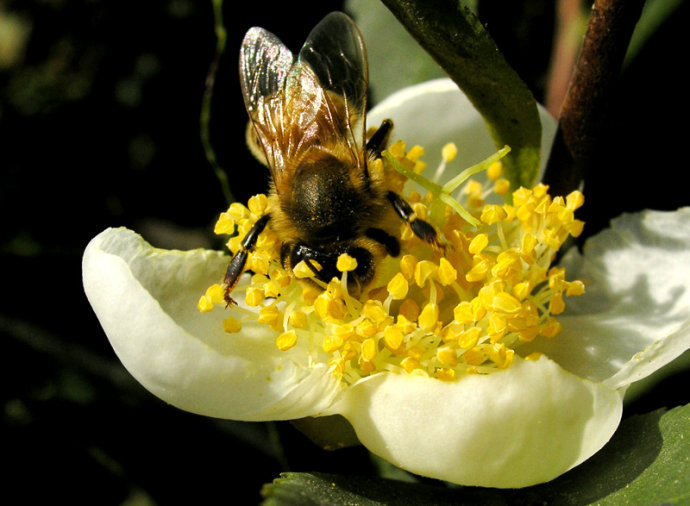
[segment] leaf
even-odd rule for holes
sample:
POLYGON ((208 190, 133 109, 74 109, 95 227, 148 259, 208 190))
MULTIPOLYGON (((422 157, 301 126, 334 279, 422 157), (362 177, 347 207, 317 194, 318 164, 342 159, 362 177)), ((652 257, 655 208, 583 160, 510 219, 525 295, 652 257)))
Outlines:
POLYGON ((572 505, 590 504, 605 505, 634 504, 664 504, 686 503, 690 496, 690 404, 666 412, 662 409, 642 415, 631 416, 623 421, 612 439, 600 452, 584 463, 551 482, 523 490, 547 499, 550 503, 572 505))
POLYGON ((641 16, 636 26, 627 51, 624 64, 627 65, 637 56, 646 43, 662 25, 682 4, 682 0, 646 0, 641 16))
POLYGON ((349 476, 315 473, 284 473, 261 491, 267 505, 336 505, 347 504, 368 505, 391 504, 419 505, 502 504, 518 505, 547 504, 572 505, 595 504, 607 505, 630 504, 686 504, 690 498, 690 404, 669 411, 659 410, 643 415, 632 416, 624 421, 610 442, 596 455, 586 462, 551 482, 522 489, 506 490, 471 487, 455 487, 433 482, 417 483, 362 476, 349 476))
MULTIPOLYGON (((640 455, 641 458, 648 457, 651 461, 634 479, 599 502, 603 505, 634 504, 687 504, 690 500, 690 404, 672 410, 660 416, 657 434, 646 433, 646 441, 639 441, 641 433, 630 434, 626 442, 635 447, 645 447, 650 451, 645 455, 640 455), (653 443, 661 446, 655 449, 653 443)), ((636 464, 627 458, 611 467, 619 466, 624 469, 630 469, 636 464)), ((661 412, 658 411, 638 418, 650 419, 661 412)))
POLYGON ((355 505, 359 506, 380 505, 432 506, 470 504, 474 503, 481 504, 488 497, 491 504, 497 504, 495 491, 488 489, 464 489, 460 495, 456 489, 385 479, 357 476, 347 476, 317 473, 283 473, 273 483, 264 486, 262 493, 265 499, 264 506, 308 506, 315 505, 326 506, 355 505))
POLYGON ((534 185, 538 173, 540 158, 541 126, 536 102, 531 92, 501 54, 493 40, 470 9, 461 3, 451 0, 382 0, 411 34, 460 87, 483 117, 498 149, 508 144, 512 151, 504 161, 505 175, 514 187, 534 185))

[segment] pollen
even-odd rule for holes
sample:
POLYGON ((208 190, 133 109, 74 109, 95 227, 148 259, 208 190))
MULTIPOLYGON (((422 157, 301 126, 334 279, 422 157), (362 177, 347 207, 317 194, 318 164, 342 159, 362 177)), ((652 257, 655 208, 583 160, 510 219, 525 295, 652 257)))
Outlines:
POLYGON ((436 326, 439 316, 439 308, 437 304, 433 303, 428 303, 422 310, 421 314, 419 315, 418 322, 421 329, 428 332, 432 331, 436 326))
POLYGON ((449 261, 445 258, 441 258, 438 271, 438 277, 439 281, 443 286, 447 286, 452 284, 457 278, 457 271, 449 261))
POLYGON ((259 194, 252 197, 248 200, 247 206, 250 212, 256 215, 261 216, 265 213, 268 206, 268 197, 264 194, 259 194))
POLYGON ((387 286, 387 290, 391 297, 395 300, 400 300, 405 298, 408 292, 409 286, 407 280, 404 275, 399 271, 390 281, 387 286))
POLYGON ((476 255, 482 252, 489 242, 488 237, 485 233, 480 233, 475 236, 470 243, 467 251, 473 255, 476 255))
POLYGON ((444 145, 442 149, 442 157, 445 162, 450 162, 454 160, 457 156, 458 150, 455 144, 451 142, 444 145))
MULTIPOLYGON (((417 237, 409 223, 400 222, 400 255, 377 262, 373 280, 359 285, 357 259, 345 253, 327 259, 327 270, 341 273, 326 283, 314 275, 324 269, 314 260, 304 260, 286 268, 281 258, 281 238, 269 225, 259 234, 248 256, 244 275, 250 283, 240 284, 231 293, 238 303, 222 322, 227 339, 237 338, 252 321, 266 327, 279 350, 288 351, 300 343, 300 352, 307 352, 311 364, 324 364, 343 384, 353 384, 373 374, 385 373, 418 375, 452 383, 469 374, 489 374, 510 367, 519 356, 532 360, 537 356, 522 349, 523 343, 557 338, 563 329, 559 319, 566 309, 569 298, 584 294, 585 283, 570 279, 565 269, 550 265, 564 241, 581 233, 584 223, 574 216, 585 201, 580 191, 564 196, 552 196, 546 184, 510 189, 502 163, 495 158, 480 166, 487 178, 452 179, 452 189, 430 182, 445 180, 440 177, 445 169, 461 175, 465 173, 457 164, 457 146, 448 143, 442 151, 442 163, 426 178, 423 147, 415 146, 407 150, 402 141, 392 143, 384 157, 370 164, 371 175, 408 200, 414 212, 412 219, 426 220, 437 232, 435 245, 417 237), (404 184, 409 176, 427 192, 403 192, 404 184)), ((251 197, 246 205, 235 203, 219 216, 214 231, 226 238, 230 252, 235 254, 258 219, 270 212, 270 199, 262 194, 251 197)), ((225 285, 216 283, 199 296, 197 307, 202 314, 225 307, 225 285)))
POLYGON ((382 303, 377 300, 368 300, 365 304, 362 309, 362 314, 367 317, 371 321, 375 323, 381 323, 386 320, 389 316, 383 307, 382 303))
POLYGON ((212 302, 211 298, 205 295, 202 295, 199 300, 197 304, 197 306, 200 312, 205 313, 210 312, 214 307, 213 300, 212 302))
MULTIPOLYGON (((293 272, 296 278, 310 278, 314 276, 314 271, 309 266, 306 261, 301 261, 293 268, 293 272)), ((316 269, 320 271, 318 264, 316 264, 316 269)), ((313 265, 316 263, 312 260, 311 263, 313 265)))
POLYGON ((503 164, 499 161, 493 163, 488 167, 487 172, 487 177, 494 182, 499 180, 499 179, 502 174, 503 164))
POLYGON ((307 315, 302 311, 294 311, 289 314, 289 322, 293 327, 302 329, 307 327, 308 321, 307 315))
POLYGON ((438 266, 431 261, 427 260, 423 260, 415 264, 414 276, 415 282, 418 287, 423 287, 426 283, 428 279, 435 275, 438 270, 438 266))
POLYGON ((376 357, 377 351, 377 344, 376 340, 372 338, 367 338, 362 343, 361 352, 361 356, 365 361, 371 362, 376 357))
POLYGON ((346 253, 343 253, 338 257, 336 267, 340 272, 347 272, 354 271, 357 267, 357 263, 356 259, 346 253))
POLYGON ((400 271, 407 280, 411 280, 413 278, 418 260, 415 256, 410 254, 406 254, 401 258, 400 263, 400 271))
POLYGON ((282 351, 286 351, 294 347, 297 342, 297 335, 295 331, 291 330, 292 331, 285 332, 279 335, 276 340, 276 346, 282 351))
POLYGON ((248 306, 255 307, 260 305, 265 299, 264 290, 256 286, 252 286, 247 289, 246 293, 245 300, 248 306))
POLYGON ((384 331, 384 339, 386 347, 393 351, 398 350, 401 346, 404 340, 404 335, 400 328, 396 326, 387 326, 384 331))
POLYGON ((421 156, 425 155, 425 150, 422 146, 416 145, 409 150, 405 156, 408 159, 412 161, 417 162, 421 156))
POLYGON ((242 327, 241 322, 233 317, 228 317, 223 320, 223 328, 226 333, 239 333, 242 327))

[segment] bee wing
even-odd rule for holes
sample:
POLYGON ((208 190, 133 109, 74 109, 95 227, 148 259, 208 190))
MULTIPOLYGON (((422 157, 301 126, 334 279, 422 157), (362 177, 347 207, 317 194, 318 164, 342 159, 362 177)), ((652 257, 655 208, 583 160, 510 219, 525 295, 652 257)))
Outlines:
POLYGON ((275 35, 261 28, 251 28, 244 39, 240 53, 240 75, 245 104, 256 133, 256 139, 266 156, 266 160, 279 192, 283 178, 289 175, 303 155, 312 148, 320 148, 332 141, 346 144, 356 165, 364 168, 364 117, 368 80, 366 55, 362 38, 353 22, 343 13, 330 13, 313 29, 295 61, 292 54, 275 35))
POLYGON ((344 133, 347 141, 351 143, 351 147, 361 152, 365 139, 364 125, 368 82, 368 67, 365 46, 358 28, 348 16, 340 12, 333 12, 326 16, 310 33, 298 56, 298 65, 306 65, 313 73, 322 90, 326 91, 329 124, 321 125, 322 133, 340 135, 344 133), (344 126, 345 132, 341 131, 344 126))
POLYGON ((254 127, 256 138, 247 135, 248 140, 255 141, 264 152, 268 166, 273 171, 274 166, 282 166, 283 139, 282 128, 284 121, 284 91, 286 79, 293 65, 294 58, 292 54, 273 33, 259 27, 253 27, 245 35, 240 51, 239 66, 240 82, 245 104, 250 120, 254 127))

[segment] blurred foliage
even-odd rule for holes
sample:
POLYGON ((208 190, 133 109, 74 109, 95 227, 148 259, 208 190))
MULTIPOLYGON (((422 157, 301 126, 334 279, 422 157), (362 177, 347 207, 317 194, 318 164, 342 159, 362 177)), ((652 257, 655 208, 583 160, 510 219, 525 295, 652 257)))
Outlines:
MULTIPOLYGON (((206 76, 215 48, 211 3, 188 0, 121 1, 77 0, 5 0, 0 3, 0 211, 4 221, 0 238, 0 261, 5 298, 0 310, 2 373, 2 438, 8 495, 20 495, 26 503, 45 498, 77 504, 162 504, 260 501, 260 487, 284 471, 316 471, 343 475, 373 473, 377 467, 360 446, 330 453, 319 449, 287 423, 255 424, 213 420, 181 412, 156 400, 134 381, 118 362, 82 292, 80 258, 87 241, 106 227, 123 225, 136 229, 156 246, 182 248, 213 245, 212 224, 225 205, 221 189, 202 152, 198 118, 206 76)), ((657 19, 627 66, 612 108, 609 150, 601 155, 602 170, 588 184, 589 230, 597 230, 616 214, 646 207, 670 209, 688 201, 683 185, 674 184, 677 145, 683 145, 683 130, 671 125, 688 108, 683 81, 672 77, 664 55, 679 52, 688 18, 688 2, 680 2, 673 13, 657 19), (639 176, 620 169, 637 165, 658 176, 642 183, 639 176)), ((246 117, 237 78, 237 52, 247 28, 258 24, 280 35, 287 46, 297 50, 311 28, 337 4, 309 1, 247 5, 240 16, 234 5, 226 4, 227 52, 221 61, 212 108, 210 135, 220 165, 228 171, 232 191, 240 201, 265 189, 267 175, 243 146, 246 117)), ((477 12, 499 47, 539 101, 543 99, 553 34, 554 1, 521 0, 507 3, 477 1, 477 12)), ((628 408, 628 413, 641 413, 689 402, 686 394, 672 389, 684 376, 674 376, 628 408)))

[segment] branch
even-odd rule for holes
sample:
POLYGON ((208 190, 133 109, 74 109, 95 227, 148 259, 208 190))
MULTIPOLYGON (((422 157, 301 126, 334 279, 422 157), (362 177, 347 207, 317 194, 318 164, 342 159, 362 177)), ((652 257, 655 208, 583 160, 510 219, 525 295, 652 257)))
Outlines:
POLYGON ((561 110, 557 135, 543 181, 551 186, 555 194, 565 194, 576 188, 582 183, 593 152, 599 142, 606 139, 603 129, 606 119, 606 106, 619 75, 628 44, 643 7, 644 0, 596 0, 592 12, 581 51, 572 76, 561 110))

